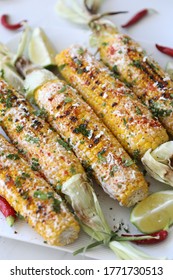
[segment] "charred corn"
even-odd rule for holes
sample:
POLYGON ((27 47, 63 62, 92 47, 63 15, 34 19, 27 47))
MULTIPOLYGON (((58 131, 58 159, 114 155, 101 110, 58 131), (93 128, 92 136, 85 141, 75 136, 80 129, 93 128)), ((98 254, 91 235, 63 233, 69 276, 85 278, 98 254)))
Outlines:
POLYGON ((23 216, 30 226, 34 228, 43 238, 48 244, 62 246, 73 242, 78 236, 79 226, 72 214, 69 211, 59 195, 53 191, 43 178, 40 177, 38 173, 34 173, 24 159, 19 154, 17 150, 0 134, 0 195, 4 197, 15 210, 15 211, 23 216))
POLYGON ((46 117, 46 112, 43 110, 35 110, 24 97, 7 84, 6 82, 1 80, 0 83, 0 114, 1 126, 9 137, 17 147, 22 154, 30 163, 32 169, 41 172, 48 182, 54 186, 57 190, 61 188, 62 184, 76 174, 84 174, 84 170, 82 166, 71 150, 70 146, 46 123, 44 119, 39 117, 46 117))
MULTIPOLYGON (((71 147, 45 122, 46 121, 35 115, 45 115, 47 111, 43 110, 36 111, 33 115, 33 107, 27 102, 23 96, 16 91, 5 82, 1 80, 0 83, 0 116, 1 124, 9 137, 18 148, 20 152, 29 162, 32 170, 37 171, 50 183, 56 192, 60 192, 63 194, 70 204, 81 225, 87 233, 97 240, 102 240, 106 243, 111 231, 105 219, 96 196, 80 162, 76 157, 71 150, 71 147)), ((20 176, 19 178, 19 185, 20 183, 20 176)))
POLYGON ((43 77, 45 74, 45 81, 48 70, 35 70, 26 77, 25 85, 29 93, 31 88, 33 93, 34 99, 37 105, 45 110, 47 114, 47 118, 50 123, 70 145, 79 159, 85 167, 88 172, 90 172, 108 194, 113 198, 118 200, 122 205, 127 206, 133 205, 147 196, 148 188, 143 176, 134 163, 116 139, 95 114, 86 102, 79 96, 75 90, 64 82, 56 78, 56 75, 53 80, 43 82, 43 77), (41 85, 38 86, 39 75, 41 75, 41 85), (34 91, 32 87, 32 84, 36 87, 34 91))
POLYGON ((123 83, 113 77, 107 67, 102 63, 98 61, 89 53, 78 46, 74 46, 63 51, 56 56, 56 62, 63 77, 80 92, 82 96, 90 105, 116 137, 126 150, 130 154, 134 157, 142 157, 149 148, 154 149, 168 140, 168 137, 165 130, 157 119, 153 117, 151 113, 146 106, 145 106, 140 102, 132 91, 123 83))
POLYGON ((99 43, 99 50, 101 58, 106 65, 112 70, 113 70, 117 77, 126 83, 134 92, 140 99, 152 112, 154 116, 158 117, 161 122, 168 132, 173 135, 173 82, 170 78, 153 59, 147 55, 140 45, 130 38, 129 36, 117 33, 111 34, 111 33, 106 36, 100 36, 99 43))

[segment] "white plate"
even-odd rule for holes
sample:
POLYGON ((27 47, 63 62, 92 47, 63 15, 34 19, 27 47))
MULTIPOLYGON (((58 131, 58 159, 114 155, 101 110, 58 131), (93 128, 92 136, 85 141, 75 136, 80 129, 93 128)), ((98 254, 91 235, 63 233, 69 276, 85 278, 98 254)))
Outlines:
MULTIPOLYGON (((72 44, 78 43, 84 46, 88 47, 88 40, 89 32, 85 30, 77 29, 62 29, 51 27, 53 28, 43 27, 43 28, 47 34, 53 44, 58 52, 72 44)), ((117 202, 107 196, 102 190, 102 189, 97 187, 96 192, 98 195, 99 200, 106 217, 113 231, 119 222, 123 221, 125 225, 129 226, 131 232, 137 232, 136 228, 130 224, 129 219, 130 209, 119 206, 117 202)), ((11 229, 6 223, 4 218, 0 213, 0 235, 8 238, 15 239, 44 246, 49 246, 43 243, 43 239, 31 228, 24 222, 18 220, 11 229)), ((173 242, 173 229, 170 229, 170 233, 168 239, 162 243, 155 245, 143 246, 137 247, 149 254, 158 258, 164 256, 169 259, 173 259, 173 252, 172 248, 173 242)), ((104 246, 101 246, 85 252, 85 256, 91 257, 97 259, 117 259, 113 252, 104 246)), ((79 239, 74 243, 65 247, 52 247, 57 250, 61 250, 72 253, 76 250, 90 243, 91 241, 89 237, 81 231, 79 239)), ((164 67, 169 59, 167 56, 163 55, 158 52, 153 44, 145 42, 141 42, 142 45, 148 52, 151 55, 164 67)), ((150 183, 150 191, 156 191, 170 189, 167 185, 162 184, 149 177, 145 177, 150 183)), ((13 40, 9 42, 8 46, 15 52, 19 38, 19 36, 13 38, 13 40)))

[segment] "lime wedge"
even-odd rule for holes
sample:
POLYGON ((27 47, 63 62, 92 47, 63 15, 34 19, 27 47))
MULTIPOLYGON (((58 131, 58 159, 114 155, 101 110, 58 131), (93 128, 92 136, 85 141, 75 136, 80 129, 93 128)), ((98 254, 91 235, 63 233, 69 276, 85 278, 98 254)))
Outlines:
POLYGON ((29 58, 30 59, 32 63, 45 67, 56 64, 54 59, 56 54, 56 52, 50 42, 43 30, 40 28, 35 28, 32 33, 29 44, 28 48, 28 52, 29 58))
POLYGON ((140 231, 146 233, 150 233, 158 231, 172 224, 173 222, 173 191, 160 191, 162 192, 157 192, 153 194, 152 194, 145 199, 139 203, 133 208, 131 213, 130 220, 140 231))
POLYGON ((173 62, 168 62, 165 69, 168 74, 169 74, 171 79, 173 79, 173 62))
POLYGON ((21 91, 25 90, 24 89, 24 83, 22 78, 18 74, 15 70, 14 67, 7 64, 0 64, 0 69, 2 73, 3 71, 3 77, 7 83, 8 83, 13 86, 16 90, 21 91))

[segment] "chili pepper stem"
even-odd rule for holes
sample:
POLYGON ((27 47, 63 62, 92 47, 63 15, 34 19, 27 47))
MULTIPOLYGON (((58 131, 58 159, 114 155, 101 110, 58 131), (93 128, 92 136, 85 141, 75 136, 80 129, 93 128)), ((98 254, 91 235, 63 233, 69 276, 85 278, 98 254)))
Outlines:
POLYGON ((121 14, 128 13, 128 11, 120 11, 118 12, 106 12, 102 14, 99 14, 93 15, 91 19, 88 24, 90 26, 92 22, 99 20, 107 16, 111 16, 121 14))
POLYGON ((90 7, 88 4, 88 0, 84 0, 84 5, 87 11, 91 14, 96 14, 100 7, 101 3, 103 0, 96 0, 92 2, 94 3, 90 3, 90 7))
POLYGON ((11 215, 7 217, 6 220, 7 224, 11 227, 14 225, 15 219, 15 218, 11 215))
POLYGON ((158 14, 158 11, 154 9, 148 9, 148 13, 151 14, 158 14))

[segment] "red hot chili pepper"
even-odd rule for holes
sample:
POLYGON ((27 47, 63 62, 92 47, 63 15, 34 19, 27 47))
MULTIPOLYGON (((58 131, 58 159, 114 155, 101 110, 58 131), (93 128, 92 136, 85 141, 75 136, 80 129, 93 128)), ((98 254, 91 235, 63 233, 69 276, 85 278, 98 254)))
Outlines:
POLYGON ((10 30, 16 30, 22 27, 24 22, 26 22, 26 20, 24 20, 18 23, 14 24, 10 24, 9 21, 9 16, 5 14, 6 15, 2 15, 1 18, 1 24, 6 28, 10 30))
POLYGON ((131 26, 138 22, 142 19, 152 11, 153 11, 155 10, 148 9, 144 9, 140 11, 131 18, 126 24, 122 25, 123 28, 126 28, 131 26))
POLYGON ((159 243, 167 238, 168 234, 168 231, 166 230, 160 230, 160 231, 147 235, 142 234, 132 235, 123 234, 122 236, 127 237, 134 238, 134 241, 133 239, 131 240, 130 241, 139 245, 147 245, 159 243), (136 237, 143 238, 148 236, 150 238, 141 239, 137 239, 135 240, 136 237))
POLYGON ((6 218, 6 220, 9 225, 9 226, 13 226, 16 216, 16 212, 15 211, 11 206, 6 200, 6 199, 1 196, 0 197, 0 210, 2 213, 6 218))
POLYGON ((170 56, 173 57, 173 48, 165 47, 166 46, 161 46, 157 44, 155 45, 157 49, 161 52, 170 56))

